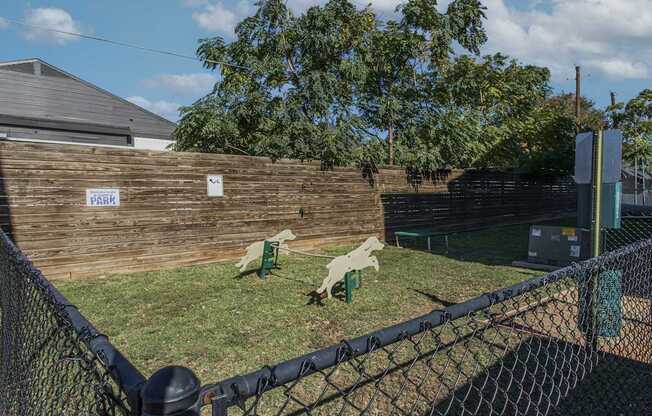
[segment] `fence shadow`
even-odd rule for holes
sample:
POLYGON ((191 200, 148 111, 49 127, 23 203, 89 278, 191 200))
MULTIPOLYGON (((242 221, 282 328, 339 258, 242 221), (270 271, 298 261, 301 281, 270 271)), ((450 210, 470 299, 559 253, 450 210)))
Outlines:
MULTIPOLYGON (((472 262, 492 266, 511 266, 513 261, 523 260, 527 258, 529 231, 530 224, 542 224, 575 226, 575 217, 560 218, 553 220, 540 221, 509 225, 499 225, 489 228, 452 233, 448 235, 449 246, 446 248, 443 237, 432 237, 430 253, 465 262, 472 262)), ((402 239, 400 245, 406 248, 427 251, 427 245, 425 239, 410 240, 402 239)), ((388 243, 393 244, 396 240, 388 240, 388 243)))
POLYGON ((652 386, 652 365, 605 352, 591 355, 580 345, 553 338, 533 336, 509 354, 464 385, 457 388, 454 393, 435 406, 433 414, 459 415, 464 414, 492 415, 497 414, 538 415, 544 414, 565 415, 637 415, 649 414, 652 404, 652 397, 649 393, 652 386))
POLYGON ((457 231, 509 223, 526 222, 532 219, 550 218, 576 210, 576 189, 573 179, 569 177, 554 177, 525 175, 486 170, 468 170, 458 176, 453 177, 444 173, 438 174, 432 177, 434 188, 447 189, 439 192, 418 192, 420 182, 408 174, 406 180, 417 192, 405 193, 385 193, 381 195, 385 224, 385 232, 388 239, 392 238, 395 231, 417 229, 444 231, 457 231))
MULTIPOLYGON (((408 193, 386 193, 381 195, 385 228, 385 237, 388 242, 394 242, 396 231, 417 231, 439 234, 451 233, 448 247, 444 246, 444 236, 436 235, 430 238, 433 251, 463 261, 472 261, 490 265, 508 265, 515 260, 522 260, 527 257, 528 225, 576 215, 576 193, 574 181, 571 177, 535 176, 484 170, 467 170, 457 177, 446 171, 437 172, 427 178, 407 173, 406 180, 416 192, 408 193), (446 189, 439 192, 418 192, 425 181, 431 181, 435 188, 446 189), (496 226, 521 224, 521 228, 516 231, 496 226), (469 239, 467 232, 475 232, 469 239), (494 231, 483 232, 490 228, 494 231)), ((425 239, 418 244, 425 248, 425 239)))

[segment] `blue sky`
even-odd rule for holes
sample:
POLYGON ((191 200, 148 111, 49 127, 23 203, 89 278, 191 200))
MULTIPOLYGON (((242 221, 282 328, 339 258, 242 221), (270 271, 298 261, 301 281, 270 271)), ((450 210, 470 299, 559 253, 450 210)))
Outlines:
MULTIPOLYGON (((89 34, 158 49, 193 55, 199 38, 218 34, 230 38, 235 24, 253 10, 253 0, 115 0, 109 1, 87 0, 2 0, 0 11, 0 61, 38 57, 99 86, 173 120, 177 117, 176 107, 188 104, 210 91, 216 75, 203 69, 199 62, 154 54, 38 30, 14 24, 10 20, 18 20, 39 26, 89 34)), ((518 59, 522 62, 548 66, 552 71, 554 88, 558 91, 574 91, 574 64, 582 65, 585 76, 583 93, 601 106, 607 105, 610 91, 616 91, 619 100, 627 100, 644 88, 651 88, 652 64, 652 0, 482 0, 488 9, 486 25, 489 39, 482 53, 503 52, 518 59)), ((374 7, 382 16, 391 16, 399 0, 370 0, 374 7)), ((324 0, 288 0, 288 4, 297 12, 324 0)), ((369 0, 355 0, 362 6, 369 0)), ((442 8, 449 1, 440 1, 442 8)))

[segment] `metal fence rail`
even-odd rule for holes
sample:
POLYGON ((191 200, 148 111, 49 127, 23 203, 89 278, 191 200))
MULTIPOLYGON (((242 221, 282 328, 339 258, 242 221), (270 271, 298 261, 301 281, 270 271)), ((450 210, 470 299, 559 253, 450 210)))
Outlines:
POLYGON ((139 408, 138 390, 145 380, 141 374, 63 297, 23 255, 4 234, 0 233, 0 415, 127 415, 139 408))
POLYGON ((594 259, 420 317, 280 364, 204 387, 203 403, 212 405, 213 415, 490 415, 649 414, 652 404, 647 391, 652 385, 652 240, 646 240, 594 259))

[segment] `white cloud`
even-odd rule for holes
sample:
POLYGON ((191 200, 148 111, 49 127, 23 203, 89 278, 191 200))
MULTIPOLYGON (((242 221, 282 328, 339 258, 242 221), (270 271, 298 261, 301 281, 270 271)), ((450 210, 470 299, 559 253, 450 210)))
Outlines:
POLYGON ((141 96, 132 96, 125 98, 130 102, 172 121, 176 122, 179 118, 179 112, 178 110, 181 105, 177 103, 162 100, 156 101, 151 101, 141 96))
MULTIPOLYGON (((505 0, 482 0, 488 11, 485 23, 489 40, 483 49, 484 53, 503 52, 524 62, 550 67, 555 81, 560 81, 573 76, 573 66, 578 64, 593 72, 615 79, 646 79, 652 76, 652 17, 651 0, 527 0, 527 8, 508 7, 505 0)), ((239 0, 235 5, 222 0, 182 0, 186 5, 197 8, 192 17, 202 29, 231 36, 238 22, 256 11, 252 1, 239 0)), ((363 7, 370 3, 381 17, 392 17, 394 9, 406 0, 353 0, 356 5, 363 7)), ((296 13, 301 13, 311 6, 324 4, 326 0, 288 0, 287 4, 296 13)), ((443 11, 451 0, 441 0, 437 7, 443 11)))
POLYGON ((193 13, 192 17, 202 29, 227 35, 233 34, 237 24, 247 16, 253 13, 252 3, 242 0, 230 7, 221 2, 204 4, 199 11, 193 13))
POLYGON ((58 8, 37 8, 28 10, 25 19, 27 26, 24 35, 28 40, 51 42, 62 45, 72 40, 78 39, 77 37, 63 33, 54 32, 51 30, 56 30, 68 32, 79 33, 80 31, 79 25, 66 10, 58 8))
POLYGON ((622 79, 645 79, 649 78, 649 69, 647 65, 640 62, 633 62, 622 60, 617 58, 615 59, 606 59, 588 62, 589 66, 599 69, 606 75, 611 78, 622 79))
POLYGON ((508 8, 503 0, 486 0, 482 3, 488 8, 486 24, 489 40, 483 51, 488 52, 502 51, 527 63, 549 66, 557 80, 567 77, 573 70, 573 65, 578 64, 615 79, 643 79, 651 76, 648 62, 652 62, 652 47, 649 42, 652 37, 652 13, 649 0, 550 0, 546 1, 547 8, 539 7, 524 12, 508 8))
POLYGON ((0 17, 0 30, 8 28, 9 24, 4 18, 0 17))
POLYGON ((148 88, 162 88, 170 90, 176 94, 186 96, 194 96, 205 95, 211 91, 217 79, 213 75, 205 73, 195 73, 193 74, 162 74, 143 81, 143 85, 148 88))
MULTIPOLYGON (((185 6, 198 9, 197 11, 193 12, 192 16, 195 21, 202 29, 224 35, 233 35, 236 25, 246 17, 254 14, 256 9, 253 1, 240 0, 232 5, 222 1, 200 0, 182 0, 185 6)), ((407 0, 353 0, 358 7, 364 7, 370 4, 382 17, 393 16, 395 10, 398 5, 405 2, 407 0)), ((309 7, 326 3, 326 0, 287 0, 288 7, 295 13, 301 13, 308 9, 309 7)), ((447 4, 451 0, 444 0, 443 3, 447 4)))

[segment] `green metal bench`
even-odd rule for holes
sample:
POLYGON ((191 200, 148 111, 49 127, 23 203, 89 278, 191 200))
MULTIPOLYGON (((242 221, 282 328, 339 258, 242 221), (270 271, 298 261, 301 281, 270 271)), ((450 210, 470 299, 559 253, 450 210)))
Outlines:
POLYGON ((446 232, 431 230, 408 230, 404 231, 396 231, 394 234, 396 242, 396 246, 400 248, 399 238, 410 238, 414 239, 423 238, 427 238, 427 243, 428 251, 431 251, 431 237, 444 237, 446 252, 448 252, 449 246, 449 241, 448 236, 453 232, 446 232))

